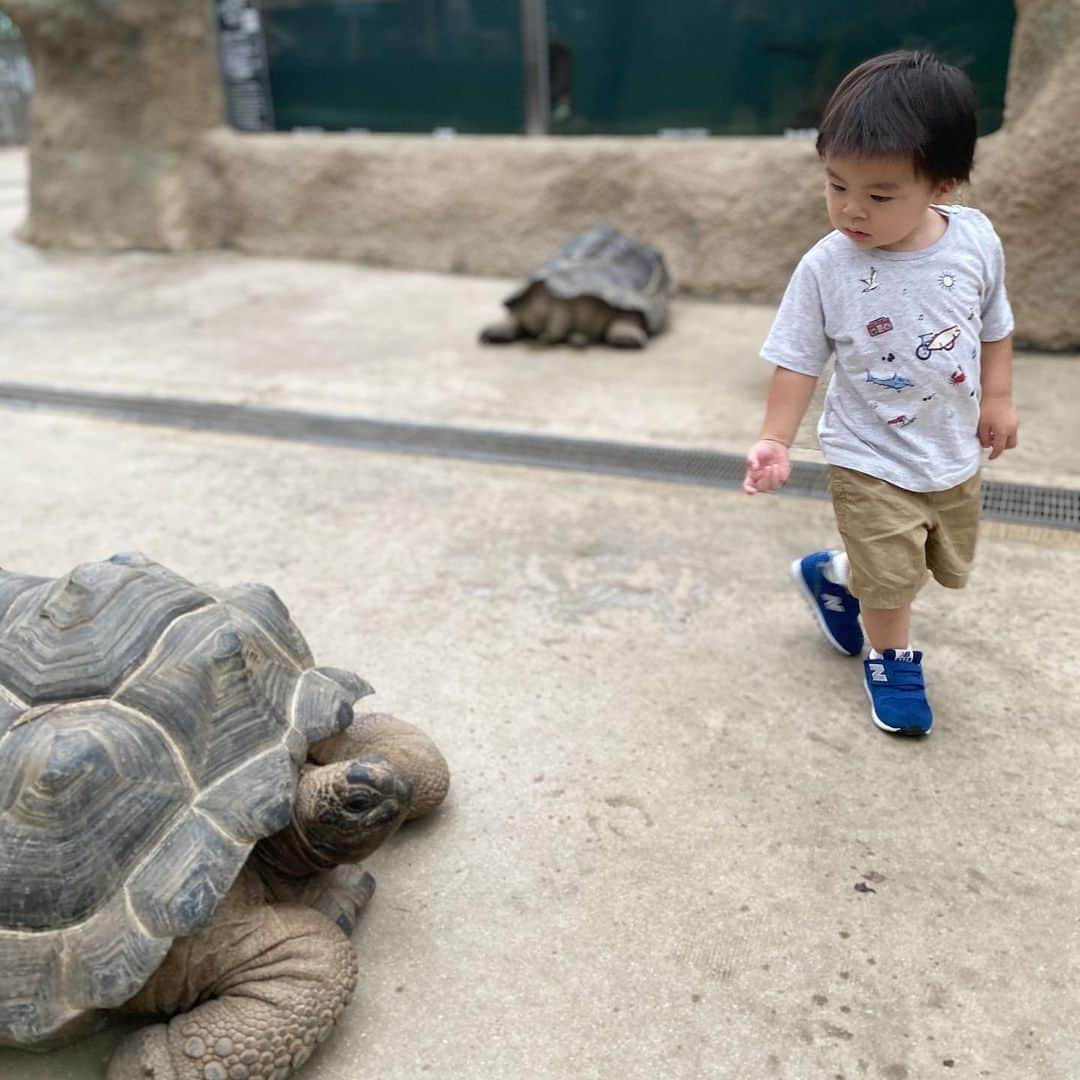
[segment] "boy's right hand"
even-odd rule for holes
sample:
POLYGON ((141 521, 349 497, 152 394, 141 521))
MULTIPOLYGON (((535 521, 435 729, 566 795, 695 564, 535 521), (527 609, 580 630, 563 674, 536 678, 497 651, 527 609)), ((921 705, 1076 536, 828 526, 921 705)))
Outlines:
POLYGON ((746 472, 743 485, 744 492, 750 495, 761 492, 775 491, 783 486, 790 477, 791 465, 788 448, 784 443, 771 439, 761 439, 752 446, 746 457, 746 472))

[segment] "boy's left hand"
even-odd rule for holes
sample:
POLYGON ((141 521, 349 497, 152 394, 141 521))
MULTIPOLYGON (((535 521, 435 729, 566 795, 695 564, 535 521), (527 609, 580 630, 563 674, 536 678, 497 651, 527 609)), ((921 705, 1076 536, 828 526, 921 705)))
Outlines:
POLYGON ((1019 422, 1017 413, 1010 396, 1001 398, 984 398, 981 403, 977 436, 982 447, 992 449, 988 459, 994 460, 1006 450, 1016 448, 1019 422))

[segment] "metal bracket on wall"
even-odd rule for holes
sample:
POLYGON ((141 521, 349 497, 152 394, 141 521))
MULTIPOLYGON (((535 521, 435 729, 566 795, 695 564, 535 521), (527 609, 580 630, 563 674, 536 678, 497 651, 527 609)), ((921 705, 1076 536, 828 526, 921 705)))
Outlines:
POLYGON ((213 14, 218 36, 218 48, 227 118, 234 129, 250 132, 272 131, 275 125, 269 75, 269 63, 257 0, 214 0, 213 14))
POLYGON ((533 136, 549 134, 550 128, 550 81, 546 0, 521 0, 521 11, 523 50, 525 60, 526 134, 533 136))

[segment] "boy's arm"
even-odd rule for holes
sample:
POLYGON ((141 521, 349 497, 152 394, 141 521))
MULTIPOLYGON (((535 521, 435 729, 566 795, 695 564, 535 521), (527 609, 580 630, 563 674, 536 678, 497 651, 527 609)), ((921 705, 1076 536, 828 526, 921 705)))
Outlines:
POLYGON ((1017 445, 1018 419, 1012 396, 1012 362, 1013 358, 1012 335, 997 341, 981 343, 981 390, 980 415, 977 433, 981 446, 991 448, 990 461, 1017 445))
POLYGON ((811 400, 818 378, 777 366, 774 371, 767 398, 765 416, 758 439, 748 452, 746 473, 743 488, 747 494, 776 490, 784 485, 790 476, 791 466, 788 452, 811 400))

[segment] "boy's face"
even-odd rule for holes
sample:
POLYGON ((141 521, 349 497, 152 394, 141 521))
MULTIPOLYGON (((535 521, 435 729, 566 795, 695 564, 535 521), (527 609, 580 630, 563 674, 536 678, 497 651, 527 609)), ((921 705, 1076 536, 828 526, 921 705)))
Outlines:
POLYGON ((883 248, 889 250, 916 250, 934 241, 940 234, 940 216, 930 208, 931 203, 940 201, 956 189, 955 181, 936 183, 916 174, 912 161, 904 155, 862 156, 827 156, 825 190, 828 214, 832 224, 860 248, 883 248))

